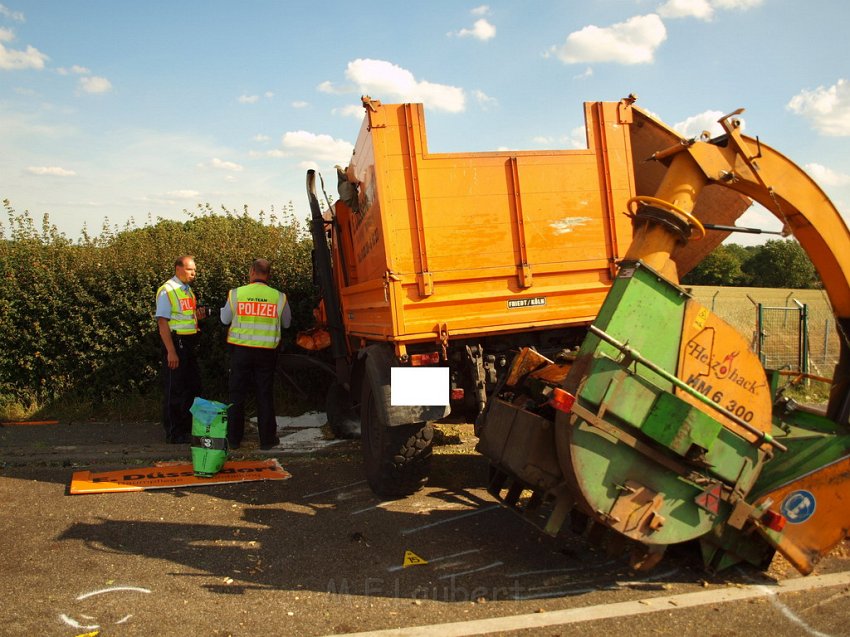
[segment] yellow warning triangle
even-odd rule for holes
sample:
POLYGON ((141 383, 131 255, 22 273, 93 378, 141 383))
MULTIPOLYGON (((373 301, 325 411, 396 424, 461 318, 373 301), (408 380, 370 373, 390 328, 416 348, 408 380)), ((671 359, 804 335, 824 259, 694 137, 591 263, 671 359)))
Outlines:
POLYGON ((410 566, 420 565, 427 564, 427 560, 426 560, 409 550, 406 550, 404 555, 403 568, 406 568, 410 566))

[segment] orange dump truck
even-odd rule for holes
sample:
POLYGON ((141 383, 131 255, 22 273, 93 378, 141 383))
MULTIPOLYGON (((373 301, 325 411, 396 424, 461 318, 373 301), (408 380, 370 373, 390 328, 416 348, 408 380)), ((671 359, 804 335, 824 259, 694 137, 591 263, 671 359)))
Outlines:
MULTIPOLYGON (((429 423, 452 414, 469 423, 479 417, 516 351, 528 346, 556 361, 578 347, 614 281, 618 263, 632 242, 632 221, 625 212, 630 198, 655 192, 665 169, 643 160, 679 140, 679 135, 634 106, 632 96, 618 102, 595 102, 584 105, 588 148, 576 150, 429 153, 422 104, 386 104, 364 97, 365 116, 350 164, 338 171, 339 199, 324 214, 320 210, 312 171, 308 173, 308 194, 312 204, 316 271, 321 285, 327 338, 323 344, 315 331, 300 342, 310 348, 329 344, 337 376, 328 398, 329 420, 336 433, 345 433, 347 423, 359 415, 367 479, 373 490, 383 496, 414 492, 427 478, 432 430, 429 423)), ((696 211, 715 221, 734 220, 750 203, 744 196, 709 187, 696 211)), ((684 272, 729 234, 717 232, 697 246, 685 246, 673 257, 684 272)))

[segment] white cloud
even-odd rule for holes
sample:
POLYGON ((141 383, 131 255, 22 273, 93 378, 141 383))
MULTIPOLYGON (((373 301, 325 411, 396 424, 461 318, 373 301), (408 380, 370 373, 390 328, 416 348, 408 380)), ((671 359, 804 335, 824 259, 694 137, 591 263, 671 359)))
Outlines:
POLYGON ((809 120, 817 131, 826 136, 850 136, 850 84, 844 79, 839 79, 834 85, 825 88, 821 86, 812 91, 804 90, 790 100, 786 107, 791 111, 809 120))
POLYGON ((550 50, 562 61, 569 64, 599 62, 611 62, 630 65, 652 62, 655 51, 667 37, 665 26, 657 13, 641 16, 636 16, 608 27, 587 26, 568 35, 563 46, 553 46, 550 50))
POLYGON ((557 136, 548 136, 540 135, 532 138, 532 142, 539 146, 550 148, 587 149, 587 138, 585 126, 577 126, 565 135, 557 136))
POLYGON ((4 5, 0 3, 0 16, 2 16, 18 22, 25 22, 25 17, 23 13, 18 11, 13 11, 8 8, 4 5))
POLYGON ((322 134, 317 135, 303 130, 286 132, 282 138, 282 147, 285 154, 308 158, 313 161, 326 161, 343 164, 348 162, 353 151, 353 145, 348 142, 332 138, 330 135, 322 134))
POLYGON ((416 79, 410 71, 386 61, 370 59, 357 59, 347 64, 346 77, 356 84, 361 94, 368 94, 381 100, 398 99, 404 102, 421 102, 431 109, 456 113, 465 110, 465 94, 461 88, 416 79))
POLYGON ((0 69, 7 70, 38 69, 43 69, 45 65, 45 61, 49 59, 48 56, 42 53, 30 45, 24 50, 7 49, 3 44, 0 44, 0 69))
POLYGON ((4 27, 0 27, 0 42, 10 42, 14 40, 16 36, 14 32, 10 29, 4 27))
POLYGON ((364 115, 364 109, 361 104, 351 104, 340 108, 336 108, 332 109, 332 114, 344 117, 349 117, 358 119, 362 119, 364 115))
POLYGON ((109 92, 112 88, 111 82, 105 78, 97 76, 80 77, 79 84, 81 89, 86 93, 97 94, 109 92))
POLYGON ((585 126, 579 126, 572 129, 565 140, 569 148, 576 149, 584 149, 588 148, 587 133, 585 126))
POLYGON ((469 12, 473 15, 480 16, 488 15, 490 12, 490 7, 487 5, 480 5, 480 6, 474 8, 469 12))
POLYGON ((747 10, 762 5, 764 0, 712 0, 712 4, 716 7, 721 9, 740 10, 747 10))
POLYGON ((498 107, 499 104, 497 99, 489 96, 484 92, 478 89, 477 89, 472 92, 476 100, 481 107, 486 110, 490 108, 498 107))
POLYGON ((65 76, 71 74, 86 75, 91 72, 89 68, 78 65, 73 65, 71 68, 59 67, 56 70, 58 74, 65 76))
POLYGON ((46 176, 67 177, 76 176, 76 171, 66 169, 56 166, 31 166, 26 169, 29 173, 40 176, 46 176))
POLYGON ((349 86, 338 86, 329 81, 324 81, 317 86, 317 91, 328 94, 342 94, 354 92, 357 87, 349 86))
POLYGON ((593 70, 591 67, 587 67, 584 72, 574 76, 574 79, 587 79, 593 76, 593 70))
POLYGON ((213 158, 209 164, 210 167, 217 169, 234 172, 240 172, 243 170, 243 166, 234 162, 226 161, 222 160, 218 158, 213 158))
POLYGON ((691 17, 707 21, 711 20, 714 16, 715 10, 746 10, 760 6, 764 0, 667 0, 656 9, 663 18, 686 18, 691 17))
POLYGON ((270 141, 270 137, 266 135, 262 134, 258 134, 253 137, 254 142, 255 141, 260 142, 262 143, 270 141))
POLYGON ((297 100, 297 101, 290 102, 292 107, 297 109, 301 109, 309 107, 309 102, 301 100, 297 100))
POLYGON ((687 138, 692 138, 699 137, 703 131, 708 131, 712 138, 725 133, 722 127, 717 121, 726 114, 712 109, 699 114, 689 117, 683 121, 672 125, 672 128, 687 138))
POLYGON ((194 190, 178 190, 174 191, 166 192, 166 196, 170 199, 189 200, 196 201, 200 199, 201 192, 194 190))
POLYGON ((805 165, 805 169, 814 180, 820 185, 825 186, 841 187, 850 185, 850 175, 844 173, 840 173, 817 163, 810 163, 805 165))
MULTIPOLYGON (((237 98, 238 102, 244 104, 254 104, 260 102, 261 96, 256 94, 252 95, 243 94, 237 98)), ((262 97, 266 99, 266 100, 270 100, 274 97, 274 93, 270 91, 267 91, 263 93, 262 97)))
POLYGON ((713 16, 713 8, 709 0, 668 0, 658 8, 658 12, 661 17, 668 18, 679 18, 692 17, 704 20, 710 20, 713 16))
POLYGON ((450 33, 449 35, 455 35, 459 37, 471 37, 482 41, 486 41, 495 37, 496 33, 496 28, 488 20, 481 18, 475 21, 472 28, 463 28, 454 33, 450 33))

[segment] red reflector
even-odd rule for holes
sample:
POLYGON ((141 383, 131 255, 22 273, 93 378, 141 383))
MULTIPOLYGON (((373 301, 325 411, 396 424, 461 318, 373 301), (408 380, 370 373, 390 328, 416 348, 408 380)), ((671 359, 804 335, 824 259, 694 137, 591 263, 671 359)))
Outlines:
POLYGON ((414 354, 410 355, 410 360, 411 366, 415 366, 434 365, 440 362, 440 352, 430 352, 432 353, 418 354, 414 354))
POLYGON ((559 388, 555 388, 549 402, 550 405, 557 410, 567 413, 571 412, 576 397, 564 390, 559 388))
POLYGON ((771 510, 767 510, 761 517, 761 521, 769 528, 775 531, 779 532, 783 530, 787 521, 784 516, 771 510))
POLYGON ((466 391, 462 388, 456 388, 451 390, 450 395, 450 400, 463 400, 466 391))

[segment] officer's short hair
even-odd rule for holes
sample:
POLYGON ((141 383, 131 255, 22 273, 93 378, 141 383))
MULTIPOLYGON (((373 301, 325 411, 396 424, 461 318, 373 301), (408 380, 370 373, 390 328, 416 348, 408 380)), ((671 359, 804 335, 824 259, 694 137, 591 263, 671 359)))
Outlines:
POLYGON ((185 266, 185 261, 189 259, 194 260, 195 257, 192 255, 184 255, 179 257, 175 260, 174 267, 181 267, 185 266))
POLYGON ((270 262, 266 259, 262 258, 258 258, 253 261, 252 266, 253 271, 257 274, 264 276, 268 276, 270 272, 271 266, 270 262))

